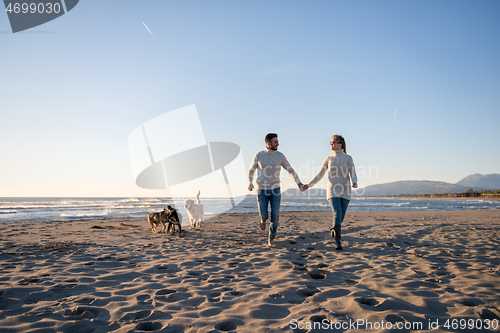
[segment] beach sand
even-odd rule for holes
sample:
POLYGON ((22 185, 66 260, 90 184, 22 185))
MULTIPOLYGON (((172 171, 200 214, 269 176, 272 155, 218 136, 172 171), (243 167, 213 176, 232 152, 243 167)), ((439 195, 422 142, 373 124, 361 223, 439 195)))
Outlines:
MULTIPOLYGON (((399 332, 424 331, 439 325, 436 331, 459 331, 461 319, 474 320, 474 325, 498 325, 500 314, 500 210, 477 210, 473 211, 412 212, 348 212, 343 227, 344 251, 336 251, 330 234, 331 212, 282 212, 275 247, 266 246, 267 233, 259 229, 258 214, 223 214, 206 221, 201 229, 184 229, 184 237, 152 233, 145 218, 11 224, 0 224, 0 332, 225 332, 316 332, 335 331, 388 332, 389 322, 399 332)), ((479 331, 467 328, 466 332, 479 331)))

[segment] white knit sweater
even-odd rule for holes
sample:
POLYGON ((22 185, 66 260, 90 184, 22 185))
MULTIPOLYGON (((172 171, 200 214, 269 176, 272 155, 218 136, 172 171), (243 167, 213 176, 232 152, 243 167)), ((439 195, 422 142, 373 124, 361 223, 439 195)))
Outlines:
POLYGON ((266 149, 259 152, 255 155, 248 171, 248 180, 250 185, 253 185, 253 179, 255 170, 258 170, 256 182, 259 189, 264 189, 266 190, 280 187, 280 171, 282 166, 287 171, 297 184, 300 184, 300 179, 288 161, 283 153, 266 148, 266 149))
POLYGON ((357 177, 353 160, 351 156, 346 154, 341 150, 336 151, 334 150, 331 155, 325 159, 319 172, 309 184, 309 187, 312 187, 322 179, 328 169, 328 180, 327 199, 335 197, 340 197, 351 201, 351 183, 357 183, 357 177))

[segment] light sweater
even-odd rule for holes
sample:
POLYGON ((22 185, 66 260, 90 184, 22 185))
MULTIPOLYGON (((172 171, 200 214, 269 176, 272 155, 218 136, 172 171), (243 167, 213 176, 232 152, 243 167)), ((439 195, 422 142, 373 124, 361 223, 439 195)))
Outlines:
POLYGON ((333 150, 331 155, 325 159, 319 172, 309 184, 309 187, 312 187, 322 179, 328 169, 328 179, 327 200, 334 197, 340 197, 351 201, 351 183, 357 183, 357 177, 353 160, 351 156, 346 154, 341 150, 337 151, 333 150))
POLYGON ((280 171, 282 166, 287 171, 297 184, 300 184, 300 179, 288 161, 283 153, 266 148, 266 149, 259 152, 255 155, 248 171, 248 175, 249 185, 254 185, 252 183, 255 171, 258 169, 256 182, 259 189, 263 189, 266 190, 278 188, 280 187, 280 171))

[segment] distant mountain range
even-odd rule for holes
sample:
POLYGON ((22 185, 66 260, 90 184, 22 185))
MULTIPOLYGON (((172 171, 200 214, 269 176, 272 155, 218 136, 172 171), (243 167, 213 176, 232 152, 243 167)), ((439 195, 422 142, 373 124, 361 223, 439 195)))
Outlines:
POLYGON ((431 194, 454 193, 460 193, 472 189, 477 191, 486 190, 493 190, 500 189, 500 174, 494 174, 485 175, 477 174, 467 176, 455 184, 435 181, 399 181, 368 186, 354 191, 354 195, 371 196, 381 196, 411 194, 431 194))
POLYGON ((472 188, 480 188, 488 190, 495 190, 500 189, 500 174, 495 173, 493 174, 488 174, 484 175, 478 174, 470 175, 464 178, 455 184, 465 187, 472 188))
MULTIPOLYGON (((455 184, 445 182, 433 181, 399 181, 388 183, 373 185, 368 186, 364 188, 353 190, 353 195, 358 196, 377 196, 408 195, 429 194, 460 193, 472 189, 476 191, 489 190, 496 190, 500 189, 500 174, 495 173, 486 175, 476 174, 467 176, 455 184)), ((326 197, 326 190, 319 188, 313 188, 303 192, 296 188, 291 188, 281 193, 283 197, 289 197, 314 196, 322 197, 326 197)))
POLYGON ((354 191, 355 195, 368 196, 380 196, 399 195, 406 194, 410 195, 415 194, 431 194, 454 193, 459 193, 468 190, 468 188, 457 185, 444 182, 430 181, 398 181, 394 182, 368 186, 354 191))

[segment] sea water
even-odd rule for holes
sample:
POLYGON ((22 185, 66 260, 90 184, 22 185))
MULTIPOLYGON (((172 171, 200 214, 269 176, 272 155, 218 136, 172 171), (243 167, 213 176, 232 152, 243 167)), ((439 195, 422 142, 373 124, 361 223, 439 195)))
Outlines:
MULTIPOLYGON (((122 217, 147 217, 149 213, 159 211, 173 202, 163 198, 0 198, 0 223, 19 222, 67 221, 76 220, 103 219, 122 217)), ((411 199, 384 197, 353 197, 349 206, 349 211, 432 211, 455 210, 488 209, 500 209, 500 202, 480 199, 476 200, 461 200, 411 199)), ((233 208, 227 204, 227 200, 215 198, 202 198, 201 201, 205 209, 205 219, 213 216, 216 211, 227 210, 228 213, 239 213, 258 212, 255 195, 248 195, 240 204, 233 208)), ((286 197, 282 196, 280 211, 331 211, 330 206, 324 197, 286 197)), ((175 206, 183 216, 187 216, 186 210, 181 206, 175 206)), ((188 198, 180 198, 181 201, 188 198)))

